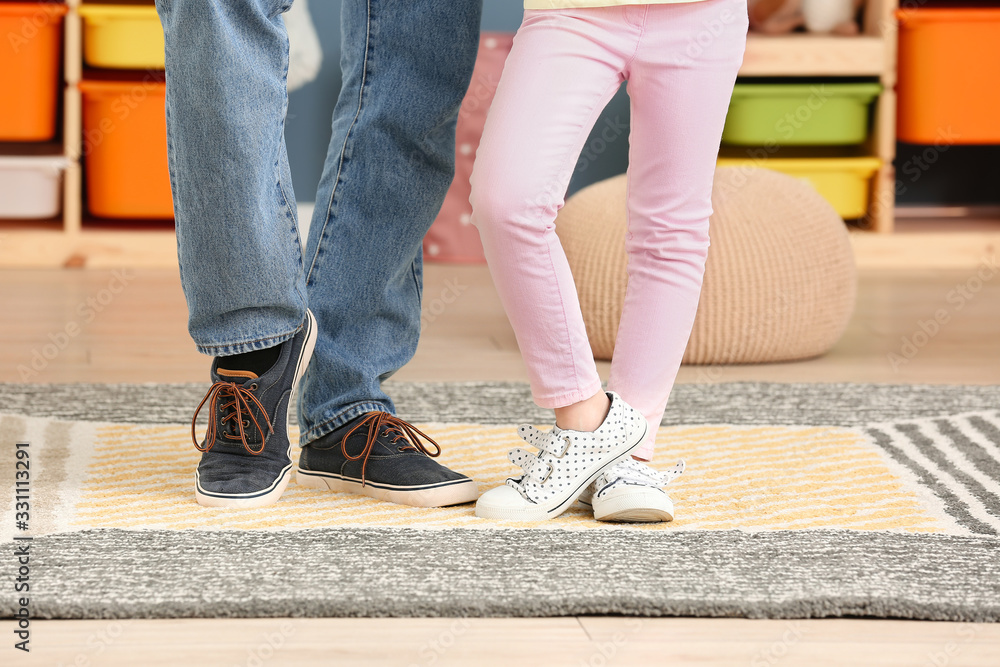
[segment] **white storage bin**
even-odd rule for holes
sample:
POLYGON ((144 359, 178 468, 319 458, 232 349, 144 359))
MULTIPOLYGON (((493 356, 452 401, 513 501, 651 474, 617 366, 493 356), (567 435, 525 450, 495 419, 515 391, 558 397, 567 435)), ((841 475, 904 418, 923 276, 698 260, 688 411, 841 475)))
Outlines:
POLYGON ((29 157, 25 156, 0 156, 0 219, 46 219, 58 216, 61 210, 62 177, 67 164, 67 158, 59 156, 29 157))

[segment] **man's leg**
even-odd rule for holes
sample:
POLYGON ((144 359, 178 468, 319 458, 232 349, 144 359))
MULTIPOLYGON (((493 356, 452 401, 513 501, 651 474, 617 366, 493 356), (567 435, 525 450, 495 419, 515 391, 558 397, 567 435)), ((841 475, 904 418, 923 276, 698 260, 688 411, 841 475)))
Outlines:
POLYGON ((307 313, 302 255, 298 237, 295 206, 283 136, 287 97, 288 42, 280 15, 291 3, 273 0, 210 1, 204 0, 160 0, 157 5, 165 35, 166 49, 168 149, 182 283, 189 308, 189 329, 200 352, 216 356, 211 369, 212 386, 207 397, 208 433, 194 445, 203 452, 196 474, 196 498, 202 505, 259 507, 277 501, 290 478, 291 464, 286 422, 292 389, 304 371, 315 341, 315 323, 307 313))
POLYGON ((319 340, 302 386, 301 443, 309 443, 368 411, 394 412, 394 405, 379 385, 411 359, 419 337, 422 279, 421 240, 436 216, 453 177, 455 121, 473 70, 478 44, 482 0, 345 0, 342 14, 344 82, 334 114, 333 133, 306 246, 308 300, 319 321, 319 340))
POLYGON ((422 281, 421 242, 439 210, 454 173, 455 121, 472 73, 478 45, 481 0, 345 0, 342 17, 344 82, 334 115, 333 134, 318 194, 308 242, 307 284, 310 306, 316 311, 320 332, 315 355, 302 385, 300 415, 302 451, 295 479, 304 486, 365 494, 383 500, 417 506, 443 506, 474 501, 479 494, 474 481, 433 461, 440 449, 393 414, 396 409, 380 384, 413 357, 419 336, 422 281))
POLYGON ((166 50, 168 148, 182 282, 189 309, 189 329, 200 352, 215 356, 236 354, 274 346, 291 337, 304 319, 306 304, 303 265, 296 223, 296 209, 284 143, 284 122, 287 105, 286 77, 289 45, 279 11, 289 4, 270 0, 244 0, 237 2, 211 2, 203 0, 160 0, 157 4, 164 30, 166 50))

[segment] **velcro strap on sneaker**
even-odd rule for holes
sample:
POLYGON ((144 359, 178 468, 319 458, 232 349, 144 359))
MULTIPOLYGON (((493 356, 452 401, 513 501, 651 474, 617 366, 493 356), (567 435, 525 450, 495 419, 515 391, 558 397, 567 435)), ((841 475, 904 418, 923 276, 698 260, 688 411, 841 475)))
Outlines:
POLYGON ((558 458, 562 458, 570 447, 571 441, 568 436, 560 436, 552 433, 542 444, 542 450, 558 458))
POLYGON ((558 458, 562 458, 566 453, 571 443, 568 436, 561 435, 562 431, 555 429, 552 431, 542 431, 528 424, 524 424, 519 427, 518 431, 521 438, 528 444, 539 449, 543 453, 549 453, 558 458))
POLYGON ((531 460, 538 458, 533 452, 518 447, 509 451, 507 455, 508 460, 514 465, 526 470, 531 460))
POLYGON ((508 459, 515 465, 521 468, 530 479, 536 483, 541 484, 545 482, 552 471, 552 466, 548 463, 540 459, 531 452, 522 448, 516 448, 508 451, 508 459))
POLYGON ((529 478, 539 484, 544 484, 552 472, 553 468, 551 464, 539 458, 535 458, 524 470, 529 478))

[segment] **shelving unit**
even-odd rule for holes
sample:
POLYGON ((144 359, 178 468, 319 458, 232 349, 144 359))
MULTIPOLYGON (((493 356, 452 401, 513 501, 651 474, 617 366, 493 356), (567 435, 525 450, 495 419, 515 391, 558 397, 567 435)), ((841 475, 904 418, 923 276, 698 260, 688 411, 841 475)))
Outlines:
MULTIPOLYGON (((873 130, 862 151, 882 159, 882 167, 873 181, 869 214, 862 222, 863 233, 854 233, 855 247, 872 259, 887 249, 895 262, 906 262, 906 258, 931 254, 914 242, 919 234, 887 235, 893 228, 895 125, 896 39, 895 0, 869 0, 865 10, 862 35, 851 37, 802 34, 768 36, 750 33, 741 77, 869 77, 882 82, 883 91, 875 104, 873 130)), ((100 221, 89 218, 84 212, 81 155, 81 97, 77 85, 83 75, 81 18, 78 11, 82 0, 68 0, 69 11, 65 19, 65 52, 62 144, 48 145, 47 151, 64 155, 71 161, 64 178, 63 217, 59 220, 34 222, 0 221, 0 267, 176 267, 176 239, 170 222, 134 221, 100 221)), ((988 234, 955 241, 950 246, 966 249, 969 258, 997 240, 988 234)))
POLYGON ((0 220, 0 268, 78 267, 105 268, 126 266, 165 267, 176 266, 176 239, 170 222, 124 221, 107 224, 87 218, 84 209, 83 178, 81 158, 82 146, 82 99, 77 85, 83 77, 82 26, 79 10, 82 0, 66 0, 69 10, 64 20, 64 56, 63 71, 64 85, 62 116, 62 143, 34 145, 23 144, 12 150, 65 155, 70 163, 64 174, 62 219, 47 221, 18 221, 0 220))
POLYGON ((883 165, 873 178, 868 213, 859 223, 863 229, 878 233, 890 233, 893 229, 894 203, 894 179, 896 100, 894 88, 896 83, 897 26, 894 14, 898 0, 868 0, 863 17, 862 34, 855 36, 814 35, 806 33, 772 36, 750 32, 740 77, 876 77, 884 88, 875 104, 871 133, 860 154, 879 157, 883 165))

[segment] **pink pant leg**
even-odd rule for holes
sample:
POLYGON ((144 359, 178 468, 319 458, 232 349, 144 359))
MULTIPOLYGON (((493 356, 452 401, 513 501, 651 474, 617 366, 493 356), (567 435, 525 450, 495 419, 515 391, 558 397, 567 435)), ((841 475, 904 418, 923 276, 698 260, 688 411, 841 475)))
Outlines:
POLYGON ((472 177, 472 222, 478 227, 489 267, 523 354, 536 404, 549 408, 565 406, 586 399, 600 390, 600 382, 586 332, 573 279, 553 223, 579 155, 600 112, 620 86, 624 64, 634 51, 635 35, 617 33, 622 8, 528 11, 516 36, 487 120, 472 177))
POLYGON ((628 174, 628 284, 608 386, 647 417, 650 426, 648 438, 634 454, 638 458, 651 459, 655 437, 691 331, 699 299, 709 241, 712 183, 721 134, 737 71, 742 61, 747 27, 746 0, 710 0, 688 4, 648 6, 645 32, 628 75, 631 110, 630 164, 628 174))
POLYGON ((689 335, 699 295, 707 250, 712 176, 724 118, 746 39, 746 8, 743 0, 708 0, 690 4, 528 12, 507 63, 481 144, 473 177, 473 221, 479 228, 490 269, 522 350, 536 402, 543 407, 561 407, 588 397, 600 388, 572 277, 552 224, 579 153, 599 112, 613 94, 622 75, 629 76, 633 110, 629 181, 629 284, 609 386, 648 418, 652 433, 638 453, 647 459, 689 335))

